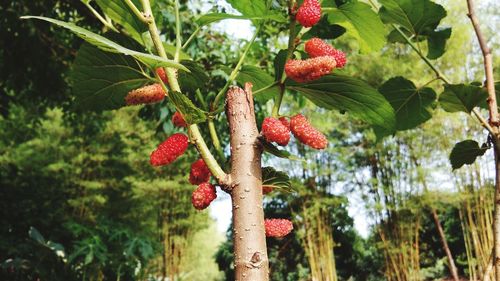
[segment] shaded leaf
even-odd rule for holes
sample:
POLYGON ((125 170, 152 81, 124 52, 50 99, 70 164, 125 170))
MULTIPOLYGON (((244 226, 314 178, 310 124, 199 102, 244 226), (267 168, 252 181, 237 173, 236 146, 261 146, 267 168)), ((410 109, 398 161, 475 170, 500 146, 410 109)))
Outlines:
POLYGON ((293 190, 290 180, 289 176, 284 172, 275 170, 273 167, 263 167, 262 170, 262 186, 265 187, 271 188, 273 190, 282 190, 288 192, 292 192, 293 190))
POLYGON ((376 13, 372 9, 370 5, 360 2, 350 2, 342 5, 337 8, 329 8, 328 12, 328 21, 332 24, 337 24, 343 27, 351 34, 358 39, 361 51, 365 53, 372 51, 379 51, 385 44, 385 28, 382 22, 376 13))
POLYGON ((347 112, 354 117, 358 118, 372 125, 376 125, 391 131, 395 129, 395 113, 390 103, 375 89, 363 81, 349 76, 337 74, 330 74, 317 80, 305 83, 298 83, 291 80, 287 79, 286 84, 290 89, 298 91, 319 106, 328 109, 335 109, 343 112, 347 112))
POLYGON ((443 29, 431 32, 427 38, 428 42, 428 52, 427 57, 430 59, 436 59, 440 57, 444 54, 445 50, 446 42, 451 36, 451 32, 452 32, 451 28, 445 28, 443 29))
POLYGON ((280 50, 277 54, 274 60, 273 65, 274 63, 275 76, 275 80, 278 81, 279 81, 284 73, 284 66, 286 62, 287 52, 287 50, 280 50))
POLYGON ((422 88, 416 88, 412 82, 402 77, 394 77, 384 83, 379 89, 392 106, 396 114, 396 130, 405 130, 414 128, 430 119, 432 117, 432 113, 436 105, 436 99, 437 95, 433 89, 428 87, 422 88))
POLYGON ((472 140, 466 140, 456 144, 452 150, 449 157, 450 162, 454 170, 459 168, 466 164, 470 165, 475 162, 476 158, 485 154, 485 153, 489 148, 485 143, 480 147, 476 141, 472 140))
POLYGON ((47 244, 43 236, 37 229, 32 226, 31 226, 28 232, 30 238, 39 243, 43 245, 47 244))
POLYGON ((189 98, 183 94, 178 92, 169 92, 168 96, 175 106, 176 106, 177 110, 181 112, 185 120, 189 124, 195 124, 200 123, 205 121, 207 117, 207 113, 195 106, 189 98))
POLYGON ((52 23, 68 29, 84 40, 104 51, 114 53, 119 53, 133 57, 152 68, 156 68, 161 66, 182 69, 187 71, 188 69, 175 61, 163 58, 155 55, 143 53, 128 49, 102 36, 85 29, 77 26, 72 23, 69 23, 45 17, 31 16, 25 16, 21 19, 38 19, 52 23))
MULTIPOLYGON (((239 84, 243 85, 247 82, 251 82, 253 85, 253 90, 254 92, 267 86, 274 83, 274 78, 266 72, 258 67, 254 66, 246 65, 241 68, 236 80, 239 84)), ((253 97, 260 102, 264 102, 274 97, 279 95, 279 89, 278 85, 258 93, 253 97)))
POLYGON ((125 106, 124 99, 128 92, 144 85, 150 81, 149 77, 145 75, 137 61, 130 57, 118 54, 104 52, 85 42, 81 47, 77 55, 70 75, 70 79, 72 83, 73 92, 76 96, 75 107, 87 110, 101 110, 116 109, 125 106))
POLYGON ((283 158, 291 160, 300 161, 305 161, 293 155, 289 152, 278 148, 274 145, 268 142, 263 139, 261 139, 261 143, 263 144, 264 150, 265 151, 276 156, 280 158, 283 158))
MULTIPOLYGON (((120 0, 96 0, 96 2, 103 12, 111 18, 115 22, 121 25, 130 36, 135 40, 145 46, 143 39, 142 34, 147 31, 147 26, 137 18, 125 3, 124 1, 120 0)), ((137 0, 132 0, 137 7, 140 7, 140 2, 137 0)))
POLYGON ((478 106, 481 102, 485 102, 488 96, 487 91, 482 87, 469 84, 457 84, 455 85, 445 85, 445 89, 443 93, 439 96, 439 101, 440 105, 445 111, 450 112, 458 112, 462 111, 470 114, 474 107, 478 106))
POLYGON ((315 37, 326 39, 334 39, 339 37, 344 34, 347 30, 340 25, 336 24, 330 24, 328 21, 328 17, 322 17, 321 20, 302 36, 302 39, 305 40, 315 37))
POLYGON ((178 77, 179 83, 183 92, 193 92, 200 88, 204 88, 204 87, 209 80, 209 77, 207 73, 200 64, 193 61, 182 61, 180 62, 190 70, 188 72, 181 70, 178 73, 178 77))

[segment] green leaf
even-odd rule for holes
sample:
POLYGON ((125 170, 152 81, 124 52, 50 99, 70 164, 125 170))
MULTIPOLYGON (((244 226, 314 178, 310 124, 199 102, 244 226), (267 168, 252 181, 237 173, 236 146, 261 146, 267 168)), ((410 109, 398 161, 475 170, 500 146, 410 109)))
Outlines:
MULTIPOLYGON (((165 43, 163 43, 164 48, 169 57, 172 58, 175 56, 176 48, 176 46, 165 43)), ((179 54, 179 58, 181 61, 192 60, 192 58, 186 53, 181 50, 179 54)), ((190 68, 186 66, 188 69, 190 68)), ((183 63, 182 61, 181 63, 183 63)))
POLYGON ((44 238, 40 232, 35 228, 32 226, 31 226, 28 233, 30 238, 39 243, 45 245, 46 243, 44 238))
POLYGON ((414 128, 430 119, 432 117, 432 113, 436 105, 436 99, 437 95, 433 89, 428 87, 422 88, 416 88, 412 82, 402 77, 394 77, 384 83, 379 89, 392 106, 396 114, 396 130, 405 130, 414 128))
MULTIPOLYGON (((496 82, 495 83, 495 87, 496 99, 498 104, 499 112, 500 110, 500 81, 496 82)), ((480 107, 484 109, 488 109, 489 107, 487 101, 488 100, 485 100, 479 104, 479 108, 480 107)), ((478 82, 474 82, 470 84, 476 86, 482 86, 482 83, 478 82)), ((486 92, 486 89, 485 90, 486 92)))
MULTIPOLYGON (((251 82, 253 85, 253 90, 254 92, 267 86, 274 83, 274 78, 267 73, 263 70, 255 66, 246 65, 241 68, 239 73, 235 80, 243 86, 246 82, 251 82)), ((258 93, 255 95, 255 99, 261 102, 265 102, 270 99, 274 97, 279 95, 279 86, 273 87, 258 93)))
POLYGON ((321 20, 302 36, 302 39, 305 40, 315 37, 326 39, 334 39, 339 37, 344 34, 347 30, 343 27, 337 24, 330 24, 328 21, 328 17, 322 17, 321 20))
POLYGON ((237 15, 222 13, 210 13, 201 16, 194 21, 201 27, 202 26, 203 26, 216 22, 226 19, 246 19, 244 20, 250 19, 249 17, 242 15, 237 15))
POLYGON ((267 0, 227 0, 227 2, 231 4, 232 7, 238 11, 244 16, 250 19, 270 19, 279 22, 285 22, 288 20, 283 15, 276 11, 270 10, 268 9, 266 4, 267 0))
POLYGON ((45 17, 31 16, 25 16, 21 19, 37 19, 49 22, 70 30, 87 42, 95 46, 104 51, 114 53, 119 53, 131 56, 142 62, 152 68, 162 67, 169 67, 181 69, 188 71, 188 69, 182 65, 172 60, 169 60, 155 55, 143 53, 128 49, 102 36, 80 27, 73 24, 45 17))
POLYGON ((379 11, 381 19, 386 23, 393 23, 401 26, 410 31, 413 36, 422 35, 431 33, 436 29, 440 22, 447 14, 445 9, 440 5, 428 0, 378 0, 382 5, 379 11))
MULTIPOLYGON (((123 0, 96 0, 96 2, 104 13, 110 17, 113 21, 121 25, 128 34, 135 40, 144 46, 144 42, 143 40, 142 33, 147 31, 147 26, 136 17, 123 0)), ((140 2, 137 0, 132 0, 137 7, 140 7, 140 2)))
POLYGON ((287 50, 285 49, 279 51, 276 56, 273 63, 274 65, 275 75, 275 79, 276 81, 280 81, 282 76, 284 73, 284 66, 286 62, 287 52, 287 50))
POLYGON ((261 143, 263 144, 264 151, 265 151, 278 157, 281 158, 297 161, 306 161, 304 160, 292 155, 290 152, 283 150, 281 150, 272 144, 268 142, 263 139, 261 139, 261 143))
POLYGON ((341 111, 346 111, 354 117, 358 118, 372 125, 379 126, 393 132, 395 125, 395 113, 390 103, 375 89, 363 81, 349 76, 337 74, 330 74, 317 80, 306 83, 298 83, 288 79, 286 83, 288 87, 301 93, 310 100, 319 106, 328 109, 335 109, 341 111))
POLYGON ((444 29, 443 29, 431 32, 427 38, 428 42, 428 52, 427 57, 430 59, 436 59, 440 57, 444 54, 446 45, 446 41, 451 37, 451 32, 452 32, 451 28, 446 28, 444 29))
POLYGON ((342 5, 337 8, 329 8, 327 12, 328 14, 328 21, 332 24, 337 24, 345 28, 348 32, 358 39, 360 46, 361 52, 367 53, 373 51, 379 51, 385 44, 385 28, 382 22, 376 13, 372 10, 370 5, 360 2, 350 2, 342 5))
POLYGON ((185 120, 189 124, 195 124, 200 123, 205 121, 207 117, 207 113, 195 106, 189 98, 183 94, 178 92, 169 92, 168 96, 175 106, 176 106, 177 110, 181 112, 185 120))
POLYGON ((150 78, 144 74, 138 62, 131 57, 105 52, 85 42, 81 47, 77 55, 70 75, 70 79, 72 83, 73 92, 76 96, 75 105, 78 109, 95 110, 99 111, 101 110, 116 109, 125 106, 124 99, 128 92, 144 85, 150 81, 150 78))
POLYGON ((193 92, 204 87, 209 80, 209 77, 207 73, 200 64, 192 61, 181 61, 181 63, 189 69, 189 72, 184 71, 180 70, 178 74, 178 80, 183 92, 193 92))
POLYGON ((289 176, 284 172, 275 170, 273 167, 263 167, 262 170, 262 186, 270 188, 274 190, 282 190, 288 192, 292 192, 293 190, 290 180, 289 176))
POLYGON ((485 154, 485 153, 489 148, 485 143, 480 147, 476 141, 472 140, 466 140, 456 144, 452 150, 449 157, 450 162, 454 170, 459 168, 466 164, 470 165, 475 162, 476 158, 485 154))
POLYGON ((439 102, 441 106, 445 111, 450 112, 458 112, 462 111, 470 114, 472 110, 482 102, 485 102, 488 96, 487 91, 483 88, 479 86, 467 84, 457 84, 455 85, 445 85, 445 89, 443 93, 439 96, 439 102))

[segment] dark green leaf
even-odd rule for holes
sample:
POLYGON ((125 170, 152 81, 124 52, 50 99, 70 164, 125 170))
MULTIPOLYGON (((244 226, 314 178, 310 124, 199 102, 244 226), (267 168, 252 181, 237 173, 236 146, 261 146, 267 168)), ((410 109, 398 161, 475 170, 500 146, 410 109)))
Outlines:
POLYGON ((124 99, 128 92, 144 85, 150 81, 149 77, 145 75, 137 61, 130 57, 119 54, 115 54, 102 51, 85 42, 80 49, 75 60, 70 76, 72 83, 73 91, 76 96, 75 106, 82 109, 98 110, 105 110, 119 108, 126 105, 124 99))
MULTIPOLYGON (((128 7, 123 0, 96 0, 96 2, 104 13, 110 17, 113 21, 121 25, 128 34, 135 40, 143 45, 144 43, 142 33, 147 31, 147 26, 136 17, 128 7)), ((137 7, 140 7, 140 2, 137 0, 132 0, 137 7)))
POLYGON ((327 17, 323 17, 322 19, 307 32, 302 36, 302 39, 305 40, 315 37, 321 38, 324 39, 334 39, 339 37, 345 33, 346 29, 340 25, 334 24, 330 24, 328 21, 327 17))
POLYGON ((262 170, 262 186, 270 188, 274 190, 282 190, 288 192, 292 192, 293 190, 290 180, 289 176, 284 172, 275 170, 273 167, 263 167, 262 170))
POLYGON ((349 76, 337 74, 330 74, 317 80, 306 83, 298 83, 288 79, 286 83, 290 89, 295 90, 301 93, 318 106, 328 109, 334 109, 347 112, 353 116, 373 125, 379 126, 391 131, 395 129, 395 114, 392 107, 383 96, 375 89, 363 81, 349 76))
POLYGON ((169 92, 169 97, 170 99, 176 107, 182 114, 185 120, 189 124, 195 124, 200 123, 206 121, 207 113, 195 106, 189 98, 183 94, 178 92, 169 92))
POLYGON ((379 90, 389 102, 393 108, 396 114, 396 130, 405 130, 414 128, 430 119, 436 104, 436 98, 437 96, 433 89, 427 87, 417 89, 412 82, 402 77, 393 77, 382 85, 379 90))
POLYGON ((474 107, 478 106, 481 102, 485 102, 488 96, 488 94, 485 89, 479 86, 472 85, 468 84, 458 84, 456 85, 445 85, 445 89, 443 93, 439 96, 439 101, 440 105, 445 111, 450 112, 458 112, 462 111, 470 114, 474 107))
POLYGON ((283 158, 291 160, 300 161, 304 161, 304 160, 292 155, 290 152, 283 150, 281 150, 272 144, 262 139, 261 140, 262 145, 263 143, 264 151, 265 151, 276 156, 280 158, 283 158))
POLYGON ((131 56, 147 65, 153 69, 161 66, 182 69, 187 71, 187 68, 172 60, 166 59, 155 55, 143 53, 128 49, 102 36, 80 27, 73 24, 45 17, 30 16, 20 17, 23 19, 37 19, 46 21, 60 26, 70 30, 82 39, 104 51, 114 53, 118 53, 131 56))
POLYGON ((372 9, 370 5, 360 2, 350 2, 342 5, 337 8, 330 8, 328 11, 328 21, 332 24, 337 24, 343 27, 351 34, 358 39, 361 51, 366 53, 372 51, 379 51, 385 44, 385 28, 379 17, 372 9))
MULTIPOLYGON (((251 82, 253 85, 253 90, 254 92, 265 87, 270 85, 274 83, 273 77, 268 74, 264 71, 258 67, 254 66, 247 65, 242 67, 236 79, 239 84, 243 85, 247 82, 251 82)), ((276 86, 255 94, 255 99, 261 102, 265 102, 279 94, 279 88, 280 87, 276 86)))
POLYGON ((180 70, 178 75, 179 83, 181 87, 183 92, 193 92, 199 89, 204 88, 205 84, 209 81, 209 77, 207 73, 200 64, 192 61, 181 61, 181 63, 189 69, 189 72, 184 71, 180 70))
POLYGON ((31 226, 28 233, 30 238, 39 243, 45 245, 45 240, 41 233, 35 228, 31 226))
POLYGON ((454 170, 459 168, 466 164, 470 165, 475 162, 476 158, 485 154, 485 153, 489 148, 485 143, 480 147, 476 141, 472 140, 466 140, 455 144, 449 157, 450 162, 454 170))
POLYGON ((280 50, 277 54, 275 58, 273 63, 274 65, 275 75, 275 79, 276 81, 280 81, 282 76, 284 73, 284 66, 286 62, 287 52, 287 50, 280 50))
POLYGON ((446 42, 450 37, 452 32, 451 28, 445 28, 443 29, 431 32, 427 38, 428 42, 428 52, 427 57, 430 59, 436 59, 440 57, 444 54, 445 50, 446 42))

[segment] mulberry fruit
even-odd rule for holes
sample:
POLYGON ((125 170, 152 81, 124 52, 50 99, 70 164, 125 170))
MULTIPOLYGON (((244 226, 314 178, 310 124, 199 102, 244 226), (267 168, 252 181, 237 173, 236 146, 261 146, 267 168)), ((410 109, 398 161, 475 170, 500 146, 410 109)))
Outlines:
POLYGON ((162 67, 158 68, 157 67, 156 72, 157 74, 163 82, 163 83, 168 84, 168 79, 165 69, 162 67))
POLYGON ((187 127, 187 124, 183 117, 180 113, 181 112, 176 111, 172 117, 172 122, 175 127, 187 127))
POLYGON ((174 161, 185 152, 188 146, 188 137, 181 133, 176 133, 171 136, 158 146, 156 150, 151 153, 150 157, 150 161, 151 165, 156 166, 161 166, 170 164, 174 161))
POLYGON ((217 196, 215 186, 214 186, 209 183, 206 182, 199 185, 196 190, 193 191, 192 196, 192 205, 198 210, 202 210, 208 207, 212 201, 216 199, 217 196))
POLYGON ((336 61, 333 57, 329 56, 323 56, 321 57, 312 58, 305 60, 296 60, 290 59, 285 65, 285 71, 287 76, 293 80, 297 82, 306 82, 315 80, 320 78, 325 75, 329 74, 336 66, 336 61))
POLYGON ((265 195, 270 193, 274 190, 272 186, 264 185, 262 186, 263 194, 265 195))
POLYGON ((293 225, 291 221, 286 219, 265 219, 265 232, 267 237, 270 237, 281 238, 289 234, 293 229, 293 225))
POLYGON ((198 160, 193 163, 192 163, 190 172, 189 181, 191 184, 196 185, 206 182, 208 182, 210 179, 211 174, 203 159, 198 159, 198 160))
POLYGON ((302 26, 307 27, 311 27, 317 23, 320 20, 321 16, 321 6, 318 0, 304 0, 302 5, 299 8, 296 14, 296 19, 302 26))
POLYGON ((279 119, 282 124, 287 128, 290 129, 290 124, 286 117, 280 117, 279 119))
POLYGON ((290 124, 292 132, 297 139, 304 144, 309 146, 315 149, 323 149, 327 147, 328 141, 326 137, 320 132, 312 126, 309 122, 302 114, 298 114, 291 118, 290 124))
POLYGON ((262 124, 262 134, 267 141, 271 142, 275 142, 282 146, 286 146, 290 139, 290 129, 279 120, 275 118, 271 117, 266 117, 262 124))
POLYGON ((134 105, 149 104, 158 102, 162 101, 165 97, 166 93, 162 87, 159 83, 154 83, 156 84, 149 85, 130 91, 125 98, 126 105, 134 105))
POLYGON ((341 51, 336 49, 332 46, 326 42, 318 38, 312 38, 305 43, 305 50, 311 58, 312 57, 331 56, 335 58, 336 63, 336 67, 340 68, 344 67, 347 61, 345 53, 341 51))

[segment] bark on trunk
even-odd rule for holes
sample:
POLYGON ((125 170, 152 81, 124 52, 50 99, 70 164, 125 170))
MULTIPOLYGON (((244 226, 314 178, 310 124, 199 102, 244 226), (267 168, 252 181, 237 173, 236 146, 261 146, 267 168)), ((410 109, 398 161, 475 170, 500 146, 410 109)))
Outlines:
POLYGON ((236 87, 231 88, 227 94, 226 113, 229 121, 231 152, 231 193, 233 208, 233 234, 234 248, 235 280, 240 281, 246 280, 253 281, 269 281, 269 269, 264 224, 261 161, 262 148, 258 139, 259 132, 256 125, 251 84, 247 83, 244 90, 236 87))
POLYGON ((457 269, 451 252, 446 239, 444 232, 437 213, 436 209, 432 208, 432 215, 436 226, 444 249, 448 259, 449 269, 452 276, 453 280, 457 281, 461 280, 459 278, 457 269))

